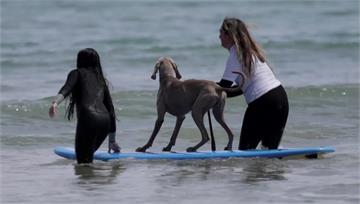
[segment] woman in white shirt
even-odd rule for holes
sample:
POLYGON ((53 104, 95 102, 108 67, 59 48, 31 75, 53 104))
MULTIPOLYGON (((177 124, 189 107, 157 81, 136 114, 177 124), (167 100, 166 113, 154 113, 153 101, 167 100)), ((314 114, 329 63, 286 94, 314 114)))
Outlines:
POLYGON ((261 142, 263 147, 269 149, 277 149, 281 140, 285 127, 288 115, 288 101, 286 93, 279 80, 276 79, 270 67, 268 66, 265 55, 260 47, 251 36, 244 22, 235 18, 225 18, 220 29, 220 38, 222 46, 229 50, 230 54, 226 64, 225 70, 222 79, 218 84, 223 87, 231 87, 234 81, 237 84, 243 84, 239 93, 228 93, 228 97, 232 97, 243 94, 248 105, 244 117, 240 137, 239 150, 256 149, 257 145, 261 142), (242 72, 242 75, 237 74, 242 72))

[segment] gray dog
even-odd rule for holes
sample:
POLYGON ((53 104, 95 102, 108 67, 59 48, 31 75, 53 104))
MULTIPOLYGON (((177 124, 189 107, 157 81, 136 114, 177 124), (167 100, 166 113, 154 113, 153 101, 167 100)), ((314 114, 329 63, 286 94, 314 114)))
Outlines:
MULTIPOLYGON (((152 146, 154 140, 159 131, 164 120, 165 113, 167 112, 177 117, 176 125, 168 145, 162 149, 165 151, 171 151, 172 146, 174 146, 182 123, 185 118, 185 114, 191 111, 193 119, 195 122, 201 133, 202 139, 197 145, 187 148, 187 152, 194 152, 209 140, 208 134, 204 125, 203 117, 206 112, 211 109, 213 110, 213 114, 218 123, 224 128, 228 135, 229 140, 225 150, 232 150, 233 134, 224 121, 223 114, 226 96, 225 90, 232 92, 238 91, 241 88, 242 84, 236 88, 223 88, 216 84, 215 82, 206 80, 196 80, 192 79, 183 81, 179 80, 181 77, 176 65, 172 59, 168 57, 162 57, 157 62, 153 73, 151 77, 154 81, 156 78, 156 74, 159 70, 160 80, 160 85, 157 97, 157 111, 158 117, 156 121, 154 129, 151 136, 146 144, 142 147, 137 148, 136 151, 141 152, 145 152, 148 148, 152 146)), ((241 73, 237 73, 243 76, 245 76, 241 73)))

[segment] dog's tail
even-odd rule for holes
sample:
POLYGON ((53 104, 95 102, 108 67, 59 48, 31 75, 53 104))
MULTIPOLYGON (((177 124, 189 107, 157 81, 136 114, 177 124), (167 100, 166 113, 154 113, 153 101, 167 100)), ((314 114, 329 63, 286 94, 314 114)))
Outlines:
POLYGON ((232 88, 228 88, 222 87, 223 90, 228 93, 237 93, 243 90, 242 89, 242 88, 245 82, 245 80, 246 78, 244 73, 242 72, 238 72, 234 71, 233 73, 241 75, 242 79, 240 84, 237 86, 232 88))

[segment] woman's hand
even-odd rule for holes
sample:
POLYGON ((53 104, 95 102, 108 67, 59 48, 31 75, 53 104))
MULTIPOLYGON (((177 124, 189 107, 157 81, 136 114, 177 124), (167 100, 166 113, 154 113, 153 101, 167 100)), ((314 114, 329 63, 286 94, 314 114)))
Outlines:
POLYGON ((108 153, 111 153, 111 149, 114 153, 119 153, 121 149, 119 145, 116 143, 116 139, 115 138, 116 134, 114 131, 113 133, 109 133, 108 144, 108 153))
POLYGON ((52 118, 57 114, 57 103, 55 102, 53 102, 50 107, 49 110, 49 117, 52 118))
POLYGON ((121 148, 120 147, 115 141, 113 142, 109 142, 108 147, 108 153, 111 153, 111 149, 114 153, 120 153, 121 148))

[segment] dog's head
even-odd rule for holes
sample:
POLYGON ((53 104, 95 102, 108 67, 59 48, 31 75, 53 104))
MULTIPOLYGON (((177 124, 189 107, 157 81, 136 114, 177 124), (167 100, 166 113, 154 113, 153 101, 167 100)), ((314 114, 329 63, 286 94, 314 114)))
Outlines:
POLYGON ((159 58, 155 65, 153 74, 151 75, 151 79, 155 80, 156 78, 156 74, 159 70, 160 74, 161 75, 171 75, 177 78, 177 79, 181 79, 182 76, 181 76, 179 72, 176 64, 172 58, 168 57, 163 57, 159 58))

